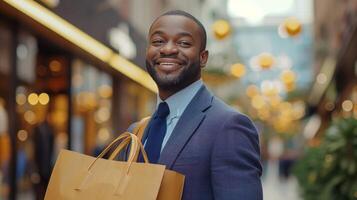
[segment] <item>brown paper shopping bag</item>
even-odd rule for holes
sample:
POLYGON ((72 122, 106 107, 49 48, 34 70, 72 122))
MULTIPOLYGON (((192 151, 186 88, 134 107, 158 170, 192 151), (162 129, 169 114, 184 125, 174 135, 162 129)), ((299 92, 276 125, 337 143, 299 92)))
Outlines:
MULTIPOLYGON (((66 150, 61 151, 54 167, 44 200, 79 200, 83 199, 90 200, 144 200, 149 199, 172 200, 181 199, 184 180, 184 176, 173 171, 165 170, 165 165, 149 164, 146 154, 141 143, 135 135, 126 132, 112 142, 97 158, 66 150), (126 145, 130 144, 129 156, 127 161, 118 161, 102 159, 102 156, 106 153, 118 142, 121 142, 114 153, 119 153, 126 145), (140 151, 143 156, 146 163, 139 163, 135 162, 140 151)), ((116 156, 110 156, 111 159, 116 156)))

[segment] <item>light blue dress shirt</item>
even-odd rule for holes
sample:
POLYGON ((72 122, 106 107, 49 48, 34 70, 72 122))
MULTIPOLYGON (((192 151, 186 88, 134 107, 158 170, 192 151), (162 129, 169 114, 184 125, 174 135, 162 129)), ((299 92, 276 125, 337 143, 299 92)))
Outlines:
MULTIPOLYGON (((203 84, 202 80, 200 79, 183 89, 166 99, 165 101, 168 105, 170 112, 166 119, 167 127, 165 137, 164 137, 161 149, 161 152, 169 139, 176 125, 182 114, 188 105, 196 94, 203 84)), ((158 95, 157 97, 157 108, 162 101, 158 95)))

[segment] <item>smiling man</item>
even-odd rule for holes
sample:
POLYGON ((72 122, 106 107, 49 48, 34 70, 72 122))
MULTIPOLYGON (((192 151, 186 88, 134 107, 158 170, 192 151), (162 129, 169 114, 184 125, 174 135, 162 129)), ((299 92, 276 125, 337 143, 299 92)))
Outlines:
POLYGON ((147 69, 159 88, 157 108, 150 121, 142 137, 150 162, 164 164, 167 168, 184 174, 186 178, 183 195, 183 200, 208 200, 212 199, 221 200, 258 200, 262 199, 262 190, 260 178, 262 171, 260 163, 260 155, 258 135, 257 130, 249 118, 231 108, 209 92, 201 79, 201 70, 206 65, 209 53, 206 49, 206 31, 200 22, 191 15, 183 11, 169 11, 160 16, 154 21, 149 30, 146 58, 146 65, 147 69))

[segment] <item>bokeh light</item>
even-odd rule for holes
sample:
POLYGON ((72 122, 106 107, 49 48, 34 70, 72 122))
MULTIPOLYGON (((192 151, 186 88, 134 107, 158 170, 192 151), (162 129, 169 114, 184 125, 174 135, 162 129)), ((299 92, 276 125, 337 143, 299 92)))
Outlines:
POLYGON ((287 18, 283 23, 284 30, 285 30, 288 35, 294 37, 294 36, 298 36, 301 32, 302 31, 302 27, 301 22, 297 19, 293 17, 289 17, 291 18, 287 18))
POLYGON ((24 105, 26 102, 26 95, 25 95, 21 93, 19 94, 17 94, 16 97, 16 103, 19 105, 24 105))
POLYGON ((104 143, 110 139, 110 133, 108 129, 106 128, 100 128, 98 132, 98 136, 97 136, 99 141, 97 142, 101 143, 104 143))
POLYGON ((28 136, 28 132, 25 130, 19 130, 17 134, 17 138, 21 141, 23 142, 27 140, 28 136))
POLYGON ((253 108, 257 109, 261 109, 265 106, 265 102, 264 97, 260 95, 257 95, 253 97, 251 101, 251 104, 253 108))
POLYGON ((352 111, 353 107, 353 102, 350 100, 347 100, 343 101, 342 105, 342 109, 346 112, 348 112, 352 111))
POLYGON ((258 58, 258 62, 261 68, 264 69, 270 69, 274 63, 274 57, 269 53, 264 53, 260 54, 258 58))
POLYGON ((108 121, 110 118, 110 109, 107 107, 102 107, 98 109, 95 114, 95 121, 98 123, 102 123, 108 121))
POLYGON ((317 82, 317 83, 321 84, 325 84, 327 82, 327 78, 326 74, 322 73, 319 73, 316 78, 317 82))
POLYGON ((32 125, 36 123, 36 117, 35 113, 31 110, 29 110, 24 113, 24 118, 26 122, 32 125))
POLYGON ((49 65, 50 70, 53 72, 60 72, 62 68, 62 67, 61 63, 57 60, 52 60, 49 65))
POLYGON ((228 37, 231 33, 231 26, 228 21, 224 20, 218 20, 216 21, 215 21, 212 27, 215 38, 219 40, 222 40, 228 37))
POLYGON ((283 83, 288 84, 294 83, 296 79, 296 76, 294 72, 290 70, 284 70, 281 74, 281 76, 280 77, 283 83))
POLYGON ((49 95, 46 93, 41 93, 38 98, 39 103, 43 105, 45 105, 49 103, 50 99, 49 95))
POLYGON ((31 93, 28 97, 28 101, 30 105, 36 105, 38 103, 39 99, 37 94, 35 93, 31 93))
POLYGON ((280 93, 281 91, 281 86, 280 82, 276 81, 264 80, 261 84, 261 90, 262 94, 266 95, 267 96, 274 96, 280 93))
POLYGON ((103 98, 110 98, 112 95, 113 91, 111 86, 107 85, 101 85, 98 90, 99 95, 103 98))
POLYGON ((294 83, 290 83, 292 84, 287 84, 286 83, 285 88, 287 92, 291 92, 295 90, 296 88, 296 84, 294 83))
POLYGON ((232 75, 238 78, 239 78, 243 77, 246 73, 246 69, 244 65, 239 63, 235 63, 237 64, 233 64, 231 67, 230 71, 232 75))
POLYGON ((257 95, 259 94, 259 88, 255 85, 249 85, 246 89, 246 95, 251 98, 252 98, 257 95))

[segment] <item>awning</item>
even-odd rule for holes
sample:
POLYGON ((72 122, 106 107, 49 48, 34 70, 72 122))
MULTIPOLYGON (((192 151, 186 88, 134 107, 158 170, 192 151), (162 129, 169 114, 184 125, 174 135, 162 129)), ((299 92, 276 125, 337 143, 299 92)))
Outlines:
POLYGON ((81 30, 38 3, 31 0, 3 0, 4 3, 29 17, 37 23, 52 32, 57 34, 70 43, 75 45, 87 53, 91 55, 127 77, 138 83, 148 89, 154 92, 158 92, 156 85, 147 72, 142 69, 130 61, 124 58, 107 46, 87 34, 81 30))

